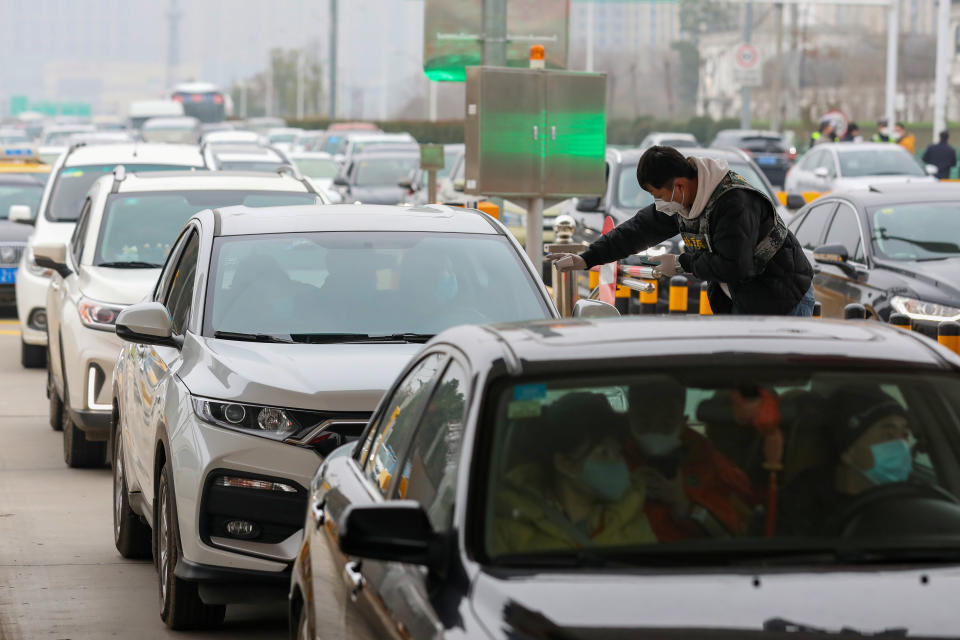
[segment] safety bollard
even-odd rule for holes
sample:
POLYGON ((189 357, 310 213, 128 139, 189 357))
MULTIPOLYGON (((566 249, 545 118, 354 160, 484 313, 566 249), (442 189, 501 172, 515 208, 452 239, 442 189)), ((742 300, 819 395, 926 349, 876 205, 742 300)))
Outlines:
POLYGON ((655 280, 648 280, 644 282, 652 285, 652 290, 648 291, 639 291, 640 314, 657 314, 658 292, 658 282, 655 280))
POLYGON ((688 305, 688 282, 687 278, 681 275, 675 275, 670 279, 669 298, 669 303, 668 310, 669 314, 686 314, 688 305))
POLYGON ((712 309, 710 305, 707 293, 708 283, 703 281, 700 286, 699 309, 699 315, 713 315, 712 309))
POLYGON ((900 313, 892 313, 889 318, 889 324, 896 327, 906 330, 910 330, 913 328, 911 319, 908 315, 900 313))
POLYGON ((815 301, 813 309, 812 317, 817 318, 822 318, 822 305, 819 301, 815 301))
POLYGON ((858 303, 852 303, 845 306, 844 311, 844 319, 866 319, 866 310, 864 306, 858 303))
POLYGON ((953 321, 942 321, 938 327, 938 343, 954 352, 960 356, 960 323, 953 321))

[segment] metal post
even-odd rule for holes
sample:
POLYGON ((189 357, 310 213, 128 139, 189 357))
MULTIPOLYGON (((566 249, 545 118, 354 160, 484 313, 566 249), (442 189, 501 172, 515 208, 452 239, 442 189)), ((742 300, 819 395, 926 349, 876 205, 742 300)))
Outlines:
POLYGON ((593 0, 588 0, 586 3, 587 18, 586 23, 587 34, 586 39, 586 59, 585 70, 588 72, 594 72, 594 53, 595 5, 593 0))
POLYGON ((244 119, 248 118, 248 85, 247 81, 243 81, 240 87, 241 92, 240 95, 240 117, 244 119))
POLYGON ((947 83, 950 64, 949 56, 950 38, 950 0, 939 0, 937 23, 937 42, 936 55, 933 142, 937 141, 940 132, 946 130, 946 111, 947 83))
POLYGON ((899 2, 895 1, 889 2, 887 20, 888 33, 886 79, 886 106, 885 110, 888 127, 891 132, 896 121, 895 101, 896 95, 898 51, 899 17, 899 2))
POLYGON ((437 85, 438 83, 431 80, 426 80, 429 84, 429 120, 432 122, 436 122, 438 118, 438 89, 437 85))
POLYGON ((783 4, 777 4, 774 12, 776 23, 776 52, 772 90, 773 95, 772 106, 772 111, 770 119, 770 128, 775 131, 779 131, 781 126, 781 102, 783 71, 783 4))
POLYGON ((436 201, 437 193, 437 172, 434 168, 427 171, 428 177, 428 203, 432 203, 436 201))
POLYGON ((273 115, 274 82, 273 71, 273 55, 272 51, 268 53, 268 62, 265 79, 265 115, 269 117, 273 115))
MULTIPOLYGON (((741 129, 749 129, 751 121, 751 99, 752 93, 751 88, 746 86, 741 88, 741 99, 742 103, 741 114, 741 129)), ((753 2, 748 2, 745 8, 744 31, 744 43, 750 43, 751 39, 753 12, 753 2)))
POLYGON ((171 89, 177 80, 177 71, 179 64, 179 51, 180 47, 179 28, 179 23, 181 16, 178 0, 170 0, 170 7, 167 15, 168 19, 168 40, 166 77, 167 89, 171 89))
POLYGON ((305 63, 306 51, 301 49, 298 53, 297 80, 296 89, 296 114, 298 120, 302 120, 304 116, 305 80, 305 63))
POLYGON ((338 32, 338 0, 329 0, 330 37, 329 38, 329 58, 328 62, 329 68, 329 118, 333 120, 337 118, 337 56, 338 44, 337 40, 338 32))
POLYGON ((483 0, 483 34, 482 65, 487 66, 506 66, 506 0, 483 0))
POLYGON ((539 271, 544 258, 542 228, 543 198, 531 198, 528 203, 526 219, 525 240, 526 252, 533 264, 535 268, 539 271))

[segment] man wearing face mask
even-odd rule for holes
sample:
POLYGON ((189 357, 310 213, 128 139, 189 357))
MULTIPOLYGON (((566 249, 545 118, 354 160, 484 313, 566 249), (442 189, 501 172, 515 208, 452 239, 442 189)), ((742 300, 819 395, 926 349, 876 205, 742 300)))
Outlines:
POLYGON ((785 519, 782 527, 789 533, 800 535, 833 535, 842 524, 836 519, 858 495, 875 487, 908 481, 913 469, 913 456, 909 442, 910 422, 903 407, 880 389, 873 387, 850 386, 838 389, 826 401, 827 415, 834 416, 826 426, 826 435, 832 450, 832 459, 825 465, 804 471, 791 481, 782 498, 781 512, 785 519))
POLYGON ((792 315, 811 316, 813 309, 812 269, 797 240, 787 228, 769 198, 730 169, 725 161, 706 158, 686 158, 672 147, 652 146, 639 159, 637 174, 639 185, 655 198, 654 203, 590 245, 582 254, 549 254, 560 270, 585 269, 615 261, 644 250, 680 233, 684 241, 684 253, 680 255, 667 254, 659 258, 658 275, 669 277, 685 271, 708 283, 708 295, 713 312, 719 314, 792 315))
POLYGON ((494 553, 516 553, 601 546, 637 545, 657 542, 644 511, 645 490, 640 478, 631 475, 622 454, 621 444, 623 425, 603 395, 578 391, 565 396, 548 408, 544 417, 521 427, 524 431, 524 461, 508 471, 498 483, 493 541, 494 553))
POLYGON ((631 469, 643 479, 647 489, 646 512, 658 540, 666 542, 707 537, 727 537, 747 534, 757 500, 749 479, 744 472, 710 444, 709 440, 687 426, 684 413, 686 390, 681 384, 667 379, 630 387, 629 437, 624 447, 626 460, 631 469))

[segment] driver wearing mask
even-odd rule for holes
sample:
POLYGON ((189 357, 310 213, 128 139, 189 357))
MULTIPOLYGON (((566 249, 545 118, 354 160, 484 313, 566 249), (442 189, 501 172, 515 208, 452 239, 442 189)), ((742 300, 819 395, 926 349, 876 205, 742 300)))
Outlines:
POLYGON ((623 425, 603 395, 577 391, 565 396, 553 404, 541 418, 524 427, 524 461, 508 471, 499 483, 491 551, 497 554, 517 553, 602 546, 619 546, 655 543, 656 539, 644 510, 645 490, 640 478, 630 474, 622 454, 620 443, 623 425))
POLYGON ((878 388, 846 387, 836 391, 827 399, 828 415, 836 418, 826 435, 831 446, 832 460, 825 465, 804 472, 792 481, 783 497, 784 526, 794 535, 829 535, 832 528, 840 524, 835 521, 855 497, 875 487, 908 481, 913 469, 913 457, 909 442, 910 424, 905 410, 899 403, 878 388))
POLYGON ((748 531, 757 501, 751 484, 745 473, 712 445, 709 440, 687 426, 685 415, 686 388, 671 380, 664 379, 654 383, 630 387, 629 436, 624 447, 626 459, 632 471, 644 480, 647 490, 646 512, 658 540, 665 542, 707 537, 724 537, 745 535, 748 531))

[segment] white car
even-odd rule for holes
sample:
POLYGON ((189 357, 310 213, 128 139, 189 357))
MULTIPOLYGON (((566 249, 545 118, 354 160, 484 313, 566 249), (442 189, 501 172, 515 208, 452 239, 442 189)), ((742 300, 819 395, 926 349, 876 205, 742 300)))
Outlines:
POLYGON ((677 148, 686 147, 697 147, 701 146, 693 134, 682 132, 650 132, 641 142, 638 148, 643 149, 657 145, 677 148))
POLYGON ((410 133, 383 133, 357 132, 347 134, 347 139, 341 159, 337 154, 333 158, 345 166, 361 154, 369 152, 375 149, 378 152, 409 151, 419 152, 419 145, 410 133))
POLYGON ((293 146, 299 135, 303 133, 303 129, 287 127, 269 129, 266 134, 266 138, 268 143, 283 151, 288 152, 292 150, 293 146))
POLYGON ((519 245, 496 220, 476 211, 441 206, 417 207, 330 205, 255 211, 245 207, 202 212, 190 219, 176 242, 149 302, 128 307, 117 319, 117 335, 125 340, 113 377, 114 536, 118 551, 126 557, 150 555, 151 541, 160 574, 161 618, 174 629, 204 626, 222 620, 226 604, 270 589, 277 598, 286 598, 292 564, 302 539, 308 486, 322 458, 346 440, 356 438, 397 374, 430 337, 452 325, 559 317, 537 272, 519 245))
POLYGON ((292 160, 281 150, 265 144, 219 144, 215 145, 205 144, 202 148, 205 159, 210 167, 217 170, 234 171, 275 172, 283 166, 292 166, 292 160))
POLYGON ((332 189, 332 181, 339 171, 339 167, 330 154, 323 152, 301 151, 287 154, 302 175, 311 180, 318 189, 323 189, 339 198, 339 193, 332 189))
POLYGON ((112 172, 117 165, 123 165, 128 172, 202 169, 206 166, 198 148, 192 145, 152 144, 140 143, 73 147, 67 150, 54 164, 41 201, 34 232, 19 264, 16 285, 17 310, 21 334, 21 362, 24 367, 42 367, 46 364, 47 330, 46 293, 52 270, 38 266, 34 261, 32 247, 38 243, 65 242, 72 236, 85 194, 97 178, 112 172))
POLYGON ((150 292, 181 226, 197 211, 241 204, 254 208, 327 202, 308 181, 278 174, 253 176, 214 172, 163 172, 128 174, 121 168, 97 180, 87 194, 70 244, 55 242, 34 245, 35 261, 54 270, 46 298, 49 342, 48 385, 50 426, 62 430, 64 460, 71 468, 103 465, 111 415, 112 374, 121 342, 114 333, 114 322, 123 308, 144 298, 150 292))
POLYGON ((906 150, 898 145, 887 143, 825 143, 813 147, 787 172, 783 189, 789 194, 808 192, 820 193, 839 190, 867 188, 872 185, 888 183, 923 182, 933 182, 937 179, 906 150))
POLYGON ((218 130, 202 134, 201 143, 205 145, 217 145, 248 144, 257 145, 261 144, 263 139, 261 135, 253 131, 241 130, 218 130))
POLYGON ((180 116, 176 117, 163 117, 151 118, 144 122, 141 128, 140 134, 143 140, 149 142, 181 143, 186 144, 196 144, 200 137, 200 120, 190 116, 180 116))

